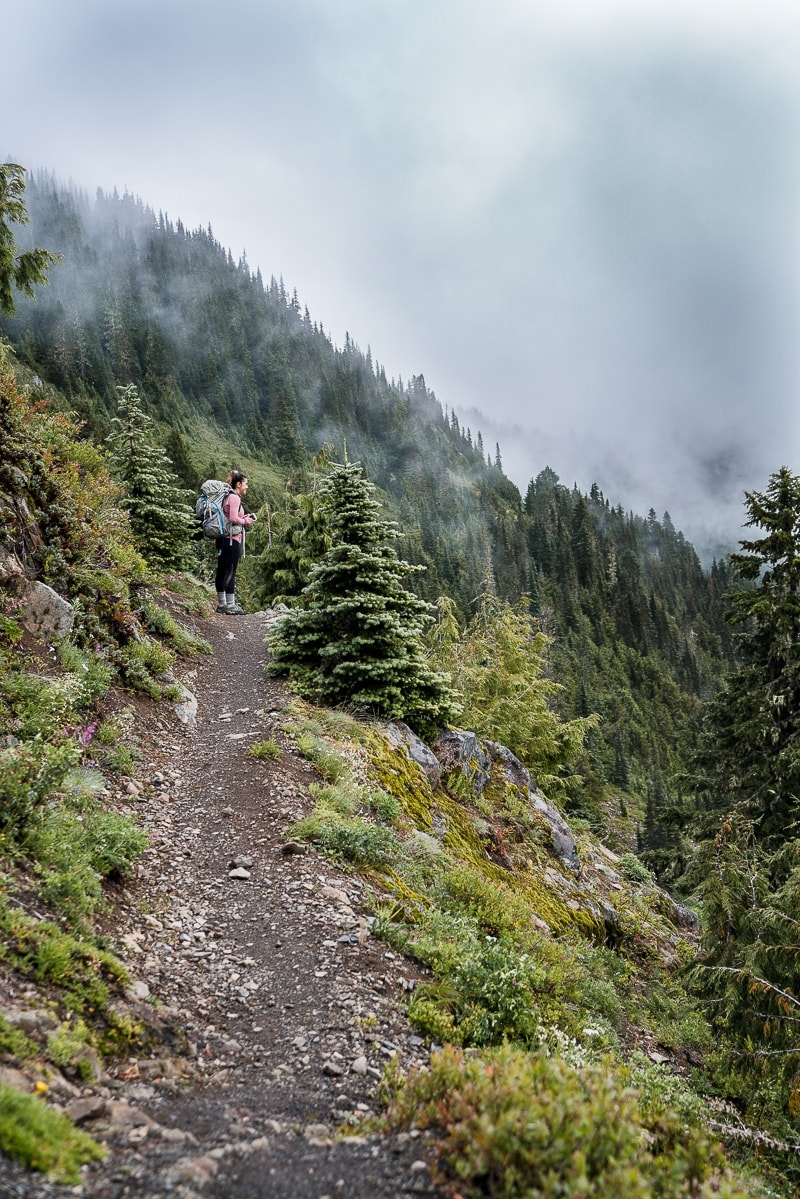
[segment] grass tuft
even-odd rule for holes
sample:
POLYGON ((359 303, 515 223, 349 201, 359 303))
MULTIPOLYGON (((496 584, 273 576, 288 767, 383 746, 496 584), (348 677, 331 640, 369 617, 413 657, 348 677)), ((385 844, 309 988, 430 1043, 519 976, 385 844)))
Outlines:
POLYGON ((81 1182, 80 1169, 83 1165, 100 1160, 106 1155, 106 1150, 85 1133, 78 1129, 66 1116, 47 1106, 40 1098, 0 1085, 0 1151, 26 1168, 42 1172, 51 1181, 74 1186, 81 1182))

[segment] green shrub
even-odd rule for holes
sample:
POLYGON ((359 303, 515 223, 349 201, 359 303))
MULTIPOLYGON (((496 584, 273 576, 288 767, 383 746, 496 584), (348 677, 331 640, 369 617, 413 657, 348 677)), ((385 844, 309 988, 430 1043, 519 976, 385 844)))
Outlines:
MULTIPOLYGON (((324 820, 326 814, 333 817, 337 815, 351 816, 357 813, 362 797, 361 791, 348 776, 335 783, 323 785, 310 784, 308 789, 310 794, 316 799, 316 811, 320 819, 324 820)), ((339 823, 334 817, 332 823, 339 823)))
POLYGON ((379 819, 387 823, 392 823, 399 818, 402 812, 402 805, 396 797, 382 790, 371 790, 367 797, 370 808, 375 812, 379 819))
POLYGON ((81 751, 77 743, 65 741, 53 746, 36 738, 27 742, 0 749, 0 831, 15 839, 23 836, 30 825, 35 811, 61 786, 68 773, 80 761, 81 751))
POLYGON ((399 842, 395 833, 388 827, 375 825, 359 819, 337 825, 331 824, 322 826, 315 839, 320 846, 334 856, 340 857, 359 865, 381 867, 390 864, 399 854, 399 842))
POLYGON ((257 760, 276 760, 280 758, 282 753, 281 747, 273 737, 253 744, 249 748, 248 752, 249 756, 257 760))
POLYGON ((464 912, 443 910, 432 905, 426 912, 413 940, 413 953, 418 959, 432 968, 437 976, 445 976, 455 970, 464 955, 478 951, 481 939, 481 934, 474 920, 464 912))
POLYGON ((102 904, 102 889, 100 877, 82 858, 72 862, 59 853, 60 863, 38 862, 37 867, 40 894, 45 903, 60 914, 71 928, 83 928, 102 904))
POLYGON ((102 1160, 107 1151, 85 1133, 81 1131, 65 1116, 45 1104, 40 1098, 0 1085, 0 1151, 27 1168, 43 1172, 51 1181, 75 1186, 80 1183, 80 1167, 92 1161, 102 1160))
POLYGON ((504 886, 490 878, 477 867, 460 863, 445 872, 441 880, 443 891, 442 900, 445 905, 456 905, 466 911, 477 920, 484 932, 495 935, 511 934, 530 925, 530 907, 521 895, 516 895, 510 887, 504 886))
POLYGON ((402 907, 394 902, 389 901, 375 904, 373 909, 374 917, 371 927, 372 935, 397 950, 404 951, 408 948, 410 933, 409 929, 404 920, 404 913, 402 907))
POLYGON ((168 649, 151 638, 146 638, 125 646, 120 652, 120 662, 126 682, 129 686, 155 699, 162 698, 163 684, 159 683, 158 678, 169 670, 174 659, 168 649))
POLYGON ((335 783, 339 781, 349 773, 349 766, 342 756, 328 746, 327 743, 307 733, 299 733, 296 738, 298 752, 315 766, 326 782, 335 783))
POLYGON ((633 881, 645 884, 653 882, 653 875, 635 854, 628 852, 621 856, 618 864, 621 872, 633 881))
POLYGON ((60 1067, 72 1066, 85 1082, 90 1082, 92 1074, 92 1065, 89 1057, 79 1057, 91 1042, 91 1036, 88 1028, 80 1018, 73 1022, 65 1021, 58 1028, 48 1035, 47 1042, 48 1055, 54 1063, 60 1067))
POLYGON ((104 695, 111 683, 112 671, 101 651, 92 652, 79 647, 73 641, 65 640, 58 645, 58 658, 62 667, 80 680, 83 693, 81 706, 86 706, 104 695))
POLYGON ((388 1105, 386 1123, 389 1127, 433 1129, 440 1158, 440 1182, 449 1184, 469 1199, 536 1199, 547 1196, 574 1199, 709 1199, 713 1195, 743 1199, 744 1192, 719 1179, 722 1158, 719 1150, 698 1125, 695 1114, 675 1111, 630 1088, 625 1073, 617 1074, 609 1063, 575 1067, 560 1058, 503 1047, 479 1059, 450 1048, 432 1056, 429 1070, 413 1074, 406 1080, 390 1072, 382 1093, 388 1105))
POLYGON ((102 897, 101 879, 115 872, 124 873, 147 846, 147 834, 133 820, 114 811, 93 810, 81 812, 61 806, 47 809, 40 824, 27 837, 24 847, 36 857, 42 895, 53 906, 57 908, 75 925, 92 916, 102 897))
POLYGON ((118 1022, 108 1007, 112 992, 119 994, 130 979, 123 964, 111 954, 66 932, 53 922, 34 918, 0 896, 0 962, 21 975, 61 988, 65 1006, 75 1012, 104 1013, 106 1021, 112 1025, 118 1022))
POLYGON ((0 1011, 0 1054, 10 1054, 17 1059, 31 1059, 37 1057, 41 1051, 39 1045, 18 1028, 8 1024, 0 1011))
POLYGON ((95 733, 95 745, 99 744, 105 747, 115 745, 124 734, 125 730, 125 721, 112 717, 100 722, 95 733))
POLYGON ((10 645, 15 645, 22 640, 24 631, 22 625, 16 620, 0 613, 0 644, 10 645))
POLYGON ((96 811, 83 819, 84 845, 91 867, 104 877, 117 873, 125 873, 146 848, 148 841, 147 833, 130 818, 114 811, 96 811))
POLYGON ((114 773, 126 776, 133 776, 135 769, 135 763, 138 753, 133 747, 119 743, 103 749, 99 754, 104 766, 114 773))
POLYGON ((59 730, 78 722, 80 713, 91 701, 91 692, 84 679, 73 673, 66 673, 54 678, 48 678, 18 670, 13 670, 3 676, 0 686, 4 697, 14 713, 14 723, 18 736, 23 740, 51 737, 54 730, 59 730))
POLYGON ((189 630, 182 627, 171 613, 161 607, 152 599, 148 597, 142 605, 142 617, 148 629, 169 642, 176 653, 187 656, 196 656, 203 653, 211 653, 211 647, 208 641, 189 630))
POLYGON ((517 947, 492 940, 485 940, 471 946, 461 945, 461 952, 452 969, 444 978, 419 988, 409 1007, 409 1018, 413 1024, 432 1035, 432 1004, 438 1006, 449 1027, 448 1039, 455 1043, 476 1046, 497 1044, 506 1039, 529 1045, 537 1040, 540 1026, 535 993, 547 986, 544 971, 529 955, 519 952, 517 947))

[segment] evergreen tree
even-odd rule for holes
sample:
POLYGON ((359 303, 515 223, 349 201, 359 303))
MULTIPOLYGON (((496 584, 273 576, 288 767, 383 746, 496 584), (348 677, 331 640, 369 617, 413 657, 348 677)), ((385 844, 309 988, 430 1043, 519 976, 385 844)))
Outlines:
POLYGON ((322 486, 324 509, 333 543, 313 569, 302 596, 302 607, 289 613, 280 623, 270 642, 276 671, 287 672, 301 693, 320 703, 349 705, 392 719, 404 719, 420 730, 442 725, 451 710, 446 677, 427 666, 420 637, 431 616, 431 606, 407 591, 402 581, 417 569, 400 559, 389 541, 396 534, 393 526, 381 519, 371 484, 364 478, 360 463, 336 464, 322 486))
POLYGON ((771 476, 765 493, 746 492, 747 526, 762 531, 759 537, 740 541, 740 552, 730 556, 734 574, 746 584, 729 599, 728 620, 741 629, 737 639, 741 664, 711 705, 705 718, 698 787, 706 808, 712 813, 737 808, 753 823, 760 844, 773 850, 779 847, 800 814, 800 479, 784 467, 771 476))
POLYGON ((110 449, 110 462, 112 473, 123 489, 122 504, 128 511, 133 532, 141 553, 151 566, 169 569, 179 569, 185 565, 194 522, 188 502, 188 493, 180 487, 165 451, 153 443, 153 421, 144 413, 136 386, 117 387, 118 402, 117 416, 112 419, 112 431, 107 439, 110 449))
POLYGON ((287 488, 283 508, 270 517, 268 525, 264 524, 254 536, 256 555, 249 577, 256 602, 265 605, 281 603, 296 604, 309 579, 310 572, 315 564, 331 546, 331 537, 322 506, 317 482, 310 491, 294 493, 287 488))
POLYGON ((741 628, 738 638, 741 663, 707 711, 696 786, 704 807, 693 871, 704 906, 704 955, 697 973, 698 985, 710 1000, 719 1029, 734 1038, 744 1072, 757 1079, 771 1079, 783 1086, 782 1099, 796 1116, 800 1093, 796 1062, 800 1046, 800 951, 800 838, 797 831, 800 812, 800 479, 784 467, 770 477, 766 491, 746 493, 747 526, 759 530, 760 535, 740 542, 740 552, 732 556, 733 571, 748 585, 732 595, 728 618, 741 628))
POLYGON ((186 438, 178 429, 172 428, 167 436, 165 447, 168 456, 174 473, 182 486, 189 490, 196 490, 199 484, 197 468, 190 457, 189 448, 186 438))
POLYGON ((545 674, 545 661, 551 641, 532 619, 526 597, 515 606, 497 598, 488 582, 478 612, 463 632, 459 631, 450 602, 444 599, 439 601, 440 620, 430 639, 440 660, 452 677, 466 727, 507 746, 533 773, 539 786, 553 797, 562 796, 569 784, 579 785, 577 777, 572 773, 590 731, 599 723, 596 713, 564 722, 553 708, 553 698, 563 689, 545 674))
POLYGON ((47 271, 50 266, 60 261, 59 257, 38 247, 21 253, 15 241, 13 225, 26 225, 29 220, 24 194, 25 188, 25 168, 15 163, 0 163, 0 311, 13 316, 15 309, 14 291, 18 290, 29 296, 34 295, 35 285, 47 283, 47 271))

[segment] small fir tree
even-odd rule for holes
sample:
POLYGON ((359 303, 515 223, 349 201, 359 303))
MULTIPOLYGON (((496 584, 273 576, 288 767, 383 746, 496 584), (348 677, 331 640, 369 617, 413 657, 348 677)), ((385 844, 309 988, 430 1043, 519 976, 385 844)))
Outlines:
POLYGON ((430 668, 426 661, 420 634, 431 619, 432 607, 407 590, 403 581, 418 569, 399 558, 389 540, 397 535, 394 526, 380 518, 373 487, 364 477, 359 463, 336 464, 322 485, 322 505, 333 543, 310 572, 309 582, 302 592, 301 607, 285 616, 270 641, 275 671, 288 673, 298 690, 313 701, 331 705, 345 704, 391 719, 403 719, 422 732, 442 725, 450 715, 450 695, 446 676, 430 668))
POLYGON ((515 607, 497 598, 490 579, 486 583, 479 610, 463 632, 459 630, 450 600, 439 600, 440 620, 429 644, 454 678, 458 702, 462 706, 461 720, 468 728, 505 745, 533 771, 538 785, 553 797, 562 796, 570 785, 581 785, 574 771, 590 731, 599 723, 596 713, 565 722, 552 707, 554 698, 564 688, 546 675, 546 657, 553 640, 545 635, 532 617, 525 596, 515 607))
POLYGON ((139 549, 148 563, 157 568, 180 569, 185 565, 194 524, 193 515, 188 504, 189 493, 180 487, 166 452, 153 443, 153 421, 143 410, 137 390, 133 385, 117 387, 118 399, 117 416, 112 419, 112 431, 107 439, 110 449, 110 462, 112 473, 123 489, 122 504, 128 511, 133 532, 139 549))

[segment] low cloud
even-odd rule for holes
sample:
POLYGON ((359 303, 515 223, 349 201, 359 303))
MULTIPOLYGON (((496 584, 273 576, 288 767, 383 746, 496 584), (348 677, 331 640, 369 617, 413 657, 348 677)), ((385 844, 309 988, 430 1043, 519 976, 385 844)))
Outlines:
POLYGON ((280 276, 340 344, 347 332, 395 377, 422 373, 443 402, 460 413, 479 408, 487 445, 499 439, 506 467, 523 486, 547 461, 568 482, 597 483, 626 508, 668 510, 685 532, 737 528, 743 488, 759 488, 781 463, 798 468, 798 129, 800 10, 778 0, 676 3, 657 11, 631 0, 572 0, 533 6, 526 0, 500 0, 489 10, 455 3, 384 6, 361 0, 301 0, 294 6, 233 0, 224 13, 199 11, 185 0, 170 5, 30 0, 7 14, 7 42, 37 47, 37 86, 30 88, 25 55, 9 55, 0 84, 0 103, 13 116, 1 152, 88 189, 127 190, 191 228, 203 226, 265 276, 280 276))

